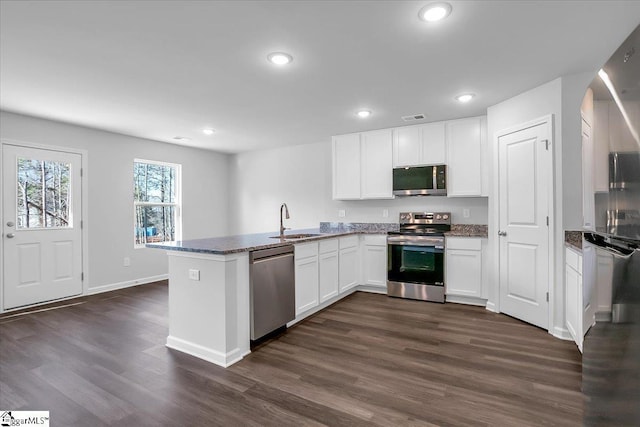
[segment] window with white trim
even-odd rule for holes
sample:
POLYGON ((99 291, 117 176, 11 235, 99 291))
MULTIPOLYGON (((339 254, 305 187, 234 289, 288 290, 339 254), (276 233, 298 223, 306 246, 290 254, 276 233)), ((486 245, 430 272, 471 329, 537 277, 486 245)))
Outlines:
POLYGON ((143 247, 147 243, 181 240, 181 165, 147 160, 134 159, 134 170, 134 243, 134 247, 143 247))

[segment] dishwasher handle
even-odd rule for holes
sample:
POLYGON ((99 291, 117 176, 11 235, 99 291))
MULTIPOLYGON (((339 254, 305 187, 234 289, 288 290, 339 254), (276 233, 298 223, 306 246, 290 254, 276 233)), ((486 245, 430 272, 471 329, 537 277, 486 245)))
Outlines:
POLYGON ((253 264, 257 264, 271 261, 283 258, 292 257, 295 255, 292 253, 288 253, 286 254, 273 256, 269 256, 257 259, 255 259, 250 263, 253 264))

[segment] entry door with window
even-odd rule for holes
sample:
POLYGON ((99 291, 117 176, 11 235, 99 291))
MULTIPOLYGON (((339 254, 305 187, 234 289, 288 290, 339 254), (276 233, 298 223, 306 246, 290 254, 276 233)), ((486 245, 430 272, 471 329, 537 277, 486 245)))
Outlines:
POLYGON ((549 241, 549 198, 552 158, 549 144, 551 124, 550 119, 534 126, 525 126, 513 132, 498 136, 499 160, 499 198, 500 296, 500 311, 504 313, 548 330, 549 320, 549 304, 547 298, 550 280, 549 241))
POLYGON ((4 310, 81 294, 82 290, 81 169, 81 154, 11 145, 3 145, 2 179, 3 183, 3 301, 4 310))

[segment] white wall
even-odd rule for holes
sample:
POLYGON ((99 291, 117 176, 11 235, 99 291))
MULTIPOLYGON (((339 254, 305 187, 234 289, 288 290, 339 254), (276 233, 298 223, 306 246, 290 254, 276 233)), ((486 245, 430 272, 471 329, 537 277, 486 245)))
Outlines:
POLYGON ((227 234, 228 185, 228 156, 214 152, 184 147, 81 127, 0 111, 0 139, 86 150, 88 154, 88 168, 85 172, 88 188, 88 218, 84 218, 88 239, 89 272, 85 272, 85 288, 90 293, 143 281, 167 273, 168 263, 164 251, 152 249, 133 249, 133 159, 137 158, 182 164, 183 216, 183 238, 188 239, 227 234), (123 267, 123 257, 131 257, 131 267, 123 267))
POLYGON ((292 218, 285 221, 285 227, 306 228, 317 227, 320 221, 347 222, 397 222, 399 211, 452 211, 453 223, 487 224, 487 198, 408 197, 389 200, 343 201, 332 201, 331 141, 312 144, 294 146, 236 154, 231 157, 231 192, 230 201, 231 209, 230 224, 232 234, 277 231, 279 226, 279 206, 286 201, 292 218), (464 208, 470 209, 470 217, 464 218, 462 214, 464 208), (345 210, 345 217, 338 217, 338 210, 345 210), (388 217, 383 217, 383 209, 388 210, 388 217))

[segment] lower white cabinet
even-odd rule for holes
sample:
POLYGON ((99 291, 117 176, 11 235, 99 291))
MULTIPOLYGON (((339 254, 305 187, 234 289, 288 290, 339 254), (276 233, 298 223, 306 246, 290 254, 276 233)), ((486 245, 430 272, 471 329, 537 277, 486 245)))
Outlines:
POLYGON ((583 312, 582 277, 582 255, 575 251, 569 248, 565 248, 565 311, 566 325, 569 332, 581 351, 582 350, 583 334, 583 320, 582 316, 583 312))
POLYGON ((446 242, 445 265, 445 292, 447 296, 456 296, 482 298, 482 243, 481 238, 453 237, 447 237, 446 242))
POLYGON ((353 236, 339 237, 339 292, 342 293, 358 285, 360 260, 359 257, 359 236, 355 235, 353 236))
POLYGON ((338 243, 338 239, 328 239, 319 241, 319 296, 320 304, 338 295, 339 291, 339 266, 338 243))
POLYGON ((304 244, 295 244, 295 298, 296 316, 312 308, 316 307, 319 303, 319 271, 318 242, 312 242, 304 244))
POLYGON ((386 289, 387 271, 387 250, 386 235, 365 235, 363 239, 363 284, 378 287, 386 289))

